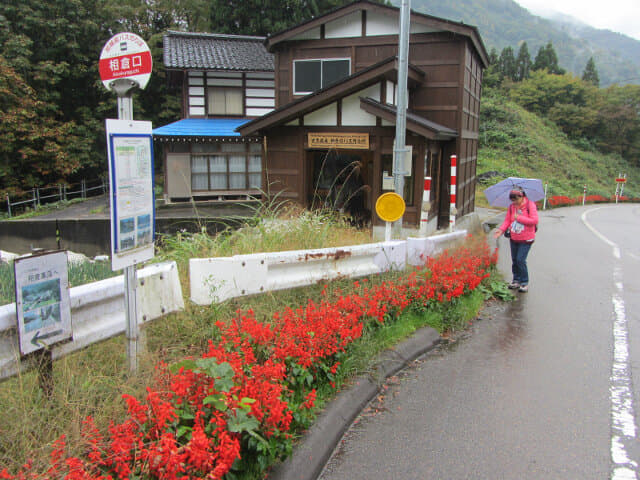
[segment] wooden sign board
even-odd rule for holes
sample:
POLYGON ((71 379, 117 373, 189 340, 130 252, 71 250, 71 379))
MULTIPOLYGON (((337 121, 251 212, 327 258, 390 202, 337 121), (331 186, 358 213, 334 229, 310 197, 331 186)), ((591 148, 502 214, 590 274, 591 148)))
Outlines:
POLYGON ((331 148, 340 149, 346 149, 369 150, 369 133, 308 133, 308 148, 319 149, 327 149, 331 148))

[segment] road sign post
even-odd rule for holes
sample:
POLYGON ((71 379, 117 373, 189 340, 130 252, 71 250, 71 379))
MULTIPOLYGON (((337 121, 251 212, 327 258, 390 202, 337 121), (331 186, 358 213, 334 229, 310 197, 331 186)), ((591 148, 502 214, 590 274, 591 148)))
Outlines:
POLYGON ((619 197, 621 197, 623 193, 625 182, 626 184, 626 173, 624 174, 619 174, 617 178, 615 179, 616 183, 615 197, 616 203, 617 205, 619 197))
POLYGON ((376 212, 381 219, 385 222, 385 241, 391 241, 391 227, 392 223, 400 219, 404 213, 406 208, 404 200, 401 196, 394 192, 386 192, 377 199, 375 206, 376 212))
POLYGON ((111 222, 112 270, 124 268, 127 351, 130 372, 137 372, 138 335, 137 274, 136 264, 153 257, 154 250, 153 243, 155 216, 153 189, 153 152, 150 122, 133 122, 132 92, 137 87, 144 89, 148 82, 152 71, 152 59, 149 47, 143 39, 133 33, 123 32, 112 37, 104 46, 100 56, 99 68, 102 81, 106 88, 117 94, 118 120, 107 120, 107 140, 109 155, 111 222))

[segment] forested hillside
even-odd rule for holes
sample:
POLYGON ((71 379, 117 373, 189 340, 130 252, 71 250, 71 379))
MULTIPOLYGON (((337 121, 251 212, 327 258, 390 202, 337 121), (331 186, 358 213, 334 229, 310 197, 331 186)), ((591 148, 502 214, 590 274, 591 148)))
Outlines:
MULTIPOLYGON (((180 94, 168 87, 162 59, 162 36, 168 29, 258 35, 275 32, 348 2, 344 0, 267 0, 156 0, 149 2, 134 0, 106 0, 99 2, 88 0, 22 0, 0 3, 0 199, 33 188, 98 176, 106 172, 104 118, 116 117, 116 97, 105 90, 99 79, 98 60, 102 46, 115 32, 130 31, 143 37, 152 49, 154 68, 149 86, 134 97, 134 118, 151 121, 156 127, 177 120, 180 115, 180 94)), ((570 75, 550 75, 539 73, 530 76, 501 72, 497 56, 492 57, 496 63, 486 72, 481 126, 483 134, 480 170, 494 167, 496 161, 514 162, 514 155, 532 154, 527 158, 532 173, 538 157, 562 168, 554 173, 557 178, 570 175, 563 188, 580 188, 584 178, 602 179, 611 172, 598 172, 600 161, 623 168, 623 157, 637 167, 640 156, 640 97, 638 85, 604 88, 589 85, 570 75), (590 169, 576 168, 567 173, 548 143, 557 134, 533 135, 541 126, 552 128, 555 124, 573 147, 568 156, 584 158, 590 169), (503 122, 510 114, 526 120, 525 124, 541 123, 523 131, 513 131, 515 120, 503 122), (533 113, 543 119, 534 120, 533 113)), ((559 66, 572 71, 565 58, 577 59, 579 75, 590 57, 581 57, 590 47, 583 41, 585 52, 565 50, 564 41, 576 34, 574 30, 561 32, 550 27, 551 23, 530 15, 511 0, 461 0, 455 3, 432 0, 413 0, 412 7, 419 11, 477 25, 487 46, 518 51, 525 36, 532 39, 528 46, 533 61, 539 46, 552 43, 558 52, 559 66)), ((640 53, 631 47, 640 43, 612 34, 616 48, 624 48, 630 59, 617 67, 621 77, 640 79, 634 60, 640 53)), ((600 64, 597 55, 595 63, 601 86, 607 83, 606 63, 600 64)))
MULTIPOLYGON (((580 75, 590 57, 594 57, 600 75, 601 85, 606 86, 616 83, 640 83, 640 41, 610 31, 594 29, 585 25, 578 25, 564 21, 551 21, 532 14, 512 0, 457 0, 453 2, 444 2, 440 0, 412 0, 412 8, 417 11, 477 26, 488 50, 494 48, 499 52, 507 46, 518 47, 522 42, 526 42, 531 53, 535 55, 539 48, 551 42, 556 50, 561 66, 576 75, 580 75)), ((400 0, 393 0, 394 4, 398 5, 400 0)))
POLYGON ((480 144, 477 173, 482 182, 480 189, 506 176, 531 177, 540 178, 549 184, 550 195, 581 196, 585 184, 589 194, 611 197, 615 190, 615 177, 625 172, 629 180, 624 193, 636 197, 640 197, 640 122, 636 108, 640 103, 640 86, 611 87, 607 89, 600 89, 569 74, 555 75, 540 71, 519 82, 504 80, 495 88, 485 88, 481 105, 480 144))

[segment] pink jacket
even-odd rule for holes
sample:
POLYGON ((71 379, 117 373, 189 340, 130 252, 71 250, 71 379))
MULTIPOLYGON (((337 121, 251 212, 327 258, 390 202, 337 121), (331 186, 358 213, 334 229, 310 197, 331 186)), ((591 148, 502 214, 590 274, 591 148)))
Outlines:
POLYGON ((516 224, 511 230, 511 240, 517 242, 534 242, 536 231, 536 227, 538 220, 537 208, 534 202, 525 197, 525 202, 517 210, 515 205, 511 204, 508 209, 504 222, 499 228, 503 233, 511 226, 515 219, 520 225, 516 224))

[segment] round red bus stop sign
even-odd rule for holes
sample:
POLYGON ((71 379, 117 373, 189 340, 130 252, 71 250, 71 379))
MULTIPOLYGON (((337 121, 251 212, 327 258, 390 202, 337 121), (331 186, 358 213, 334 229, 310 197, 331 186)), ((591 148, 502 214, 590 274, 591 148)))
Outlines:
POLYGON ((112 90, 112 82, 122 79, 130 80, 136 83, 140 89, 144 89, 148 82, 152 71, 152 58, 150 50, 146 43, 142 38, 135 34, 127 32, 123 32, 112 37, 104 46, 100 55, 99 66, 100 76, 103 83, 108 90, 112 90))

